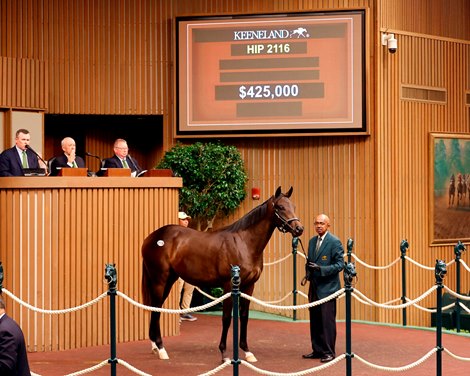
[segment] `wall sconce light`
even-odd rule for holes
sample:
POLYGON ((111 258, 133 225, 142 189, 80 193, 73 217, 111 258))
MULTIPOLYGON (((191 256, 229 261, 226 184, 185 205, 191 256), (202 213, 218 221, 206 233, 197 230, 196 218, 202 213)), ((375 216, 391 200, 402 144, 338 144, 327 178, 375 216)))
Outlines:
POLYGON ((395 39, 395 35, 392 33, 388 34, 386 33, 382 33, 381 36, 381 43, 383 46, 387 46, 388 49, 390 53, 394 54, 397 50, 397 39, 395 39))
POLYGON ((260 188, 256 187, 253 187, 251 193, 253 201, 254 200, 259 200, 260 198, 260 188))

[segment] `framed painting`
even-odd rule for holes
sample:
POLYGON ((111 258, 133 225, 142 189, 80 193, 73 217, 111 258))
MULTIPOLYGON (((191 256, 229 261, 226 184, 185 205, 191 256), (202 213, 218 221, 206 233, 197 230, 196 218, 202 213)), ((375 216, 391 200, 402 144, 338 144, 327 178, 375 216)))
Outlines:
POLYGON ((431 178, 430 207, 430 224, 431 244, 437 245, 455 243, 460 240, 465 243, 470 242, 470 134, 460 134, 430 133, 430 174, 431 178))

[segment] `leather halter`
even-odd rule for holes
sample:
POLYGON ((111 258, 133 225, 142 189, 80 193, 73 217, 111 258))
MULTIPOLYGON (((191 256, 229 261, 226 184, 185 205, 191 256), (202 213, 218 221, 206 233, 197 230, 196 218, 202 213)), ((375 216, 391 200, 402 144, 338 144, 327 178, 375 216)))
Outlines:
POLYGON ((291 233, 295 233, 295 229, 290 225, 291 222, 296 221, 300 221, 299 218, 295 217, 290 219, 286 219, 280 215, 278 210, 279 209, 275 208, 275 214, 277 218, 281 221, 281 224, 276 226, 278 230, 284 233, 286 233, 289 229, 291 233))

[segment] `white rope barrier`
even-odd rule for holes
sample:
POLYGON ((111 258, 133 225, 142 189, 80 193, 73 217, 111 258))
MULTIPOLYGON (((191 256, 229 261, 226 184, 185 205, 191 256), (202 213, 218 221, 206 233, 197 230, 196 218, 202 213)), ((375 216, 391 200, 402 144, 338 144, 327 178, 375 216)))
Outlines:
POLYGON ((274 301, 266 301, 263 303, 271 304, 275 304, 280 303, 284 301, 290 296, 292 295, 292 292, 290 292, 287 294, 282 298, 278 300, 274 301))
POLYGON ((149 306, 147 306, 136 301, 119 291, 118 290, 116 294, 135 306, 142 309, 155 312, 163 312, 173 314, 183 314, 185 313, 201 311, 214 306, 231 296, 231 293, 227 293, 219 298, 218 298, 213 301, 201 306, 185 309, 167 309, 149 306))
POLYGON ((405 256, 405 259, 419 267, 424 268, 422 269, 430 270, 434 271, 435 267, 430 267, 423 265, 419 263, 407 256, 405 256))
MULTIPOLYGON (((397 298, 384 303, 378 303, 372 300, 358 290, 353 289, 352 296, 363 304, 388 309, 401 309, 412 306, 427 312, 437 312, 437 309, 423 307, 417 304, 439 287, 435 285, 414 300, 405 297, 406 303, 402 304, 394 304, 402 299, 397 298)), ((196 287, 199 292, 214 301, 201 306, 185 309, 167 309, 147 306, 136 301, 118 290, 116 294, 133 305, 144 310, 174 314, 179 314, 202 311, 218 304, 231 297, 231 293, 227 293, 219 298, 215 298, 196 287)), ((275 304, 285 301, 293 293, 290 292, 280 299, 275 301, 264 301, 241 292, 240 296, 261 306, 268 308, 280 310, 298 310, 320 305, 330 300, 343 298, 345 294, 345 287, 335 293, 320 300, 306 304, 292 306, 279 306, 275 304)), ((3 292, 19 304, 35 312, 46 314, 62 314, 81 310, 99 302, 107 296, 109 292, 104 292, 92 300, 79 306, 57 310, 48 310, 35 307, 16 297, 4 287, 3 292)), ((282 376, 286 375, 301 376, 320 371, 329 367, 346 358, 346 354, 342 354, 329 363, 298 372, 282 373, 272 372, 260 369, 242 359, 241 364, 254 371, 263 375, 282 376)), ((371 363, 358 355, 354 354, 355 358, 370 367, 385 371, 398 372, 405 371, 417 366, 425 361, 438 350, 434 348, 421 358, 411 364, 399 367, 387 367, 371 363)), ((89 368, 66 375, 67 376, 78 376, 95 371, 109 364, 108 359, 98 364, 89 368)), ((356 254, 351 254, 359 264, 372 269, 387 269, 399 262, 400 258, 385 266, 372 266, 359 259, 356 254)), ((123 360, 117 358, 117 362, 129 370, 141 376, 152 376, 141 371, 123 360)), ((199 376, 209 376, 214 375, 232 364, 228 358, 225 363, 199 376)), ((470 301, 470 296, 458 294, 444 285, 444 289, 460 300, 470 301)), ((434 271, 434 267, 429 267, 421 264, 406 256, 406 260, 421 268, 434 271)), ((285 261, 293 255, 289 254, 278 261, 263 264, 267 266, 274 265, 285 261)), ((445 352, 456 359, 464 361, 470 361, 470 359, 458 356, 443 348, 445 352)), ((470 309, 460 301, 459 306, 469 314, 470 309)), ((454 307, 455 302, 441 308, 445 310, 454 307)), ((470 269, 464 261, 459 261, 469 273, 470 269)), ((297 291, 298 294, 308 299, 307 295, 301 291, 297 291)), ((445 265, 449 266, 457 261, 452 260, 445 265)), ((306 258, 301 252, 296 254, 306 258)), ((41 375, 31 372, 33 376, 41 375)))
POLYGON ((422 300, 432 293, 432 292, 438 288, 438 286, 433 286, 419 297, 406 303, 401 304, 397 305, 388 305, 377 303, 372 300, 366 296, 358 290, 354 289, 352 293, 353 297, 357 298, 356 295, 358 295, 364 300, 377 307, 379 307, 389 309, 400 309, 411 306, 412 305, 422 300))
POLYGON ((66 375, 67 376, 77 376, 92 372, 93 372, 109 364, 108 361, 109 360, 105 360, 100 363, 96 365, 89 368, 66 375))
POLYGON ((264 266, 271 266, 282 262, 286 260, 292 256, 292 253, 289 254, 283 258, 273 262, 268 263, 264 263, 264 266))
POLYGON ((200 376, 209 376, 214 375, 219 372, 226 368, 227 366, 231 365, 231 360, 227 359, 220 365, 212 370, 207 372, 203 374, 197 375, 200 376))
POLYGON ((308 297, 305 293, 301 291, 297 291, 298 295, 300 295, 307 299, 308 299, 308 297))
POLYGON ((354 354, 354 358, 357 359, 366 365, 372 368, 374 368, 380 370, 394 372, 400 372, 408 370, 415 367, 419 365, 425 361, 436 352, 437 352, 437 348, 434 348, 431 350, 421 358, 414 362, 410 364, 404 366, 398 367, 388 367, 382 366, 372 363, 368 361, 356 354, 354 354))
POLYGON ((444 289, 449 292, 449 293, 457 298, 461 299, 462 300, 470 301, 470 296, 463 295, 459 294, 451 289, 444 285, 444 289))
POLYGON ((342 354, 331 361, 325 364, 307 369, 302 371, 285 373, 273 372, 263 370, 244 360, 241 360, 241 364, 254 371, 257 373, 264 375, 277 376, 299 376, 306 375, 317 372, 322 371, 336 364, 346 358, 345 354, 342 354))
POLYGON ((470 314, 470 308, 469 308, 461 302, 459 302, 459 306, 465 311, 470 314))
POLYGON ((365 261, 360 260, 357 255, 353 254, 352 253, 353 258, 360 264, 364 266, 372 269, 379 270, 387 269, 391 267, 401 260, 398 258, 391 263, 385 266, 373 266, 364 262, 365 261))
POLYGON ((467 271, 468 272, 470 272, 470 267, 462 260, 460 260, 460 262, 467 271))
POLYGON ((335 293, 327 297, 317 301, 310 303, 301 305, 291 306, 278 306, 266 303, 265 302, 244 293, 241 293, 241 297, 256 303, 260 305, 265 307, 270 308, 281 310, 295 310, 307 308, 322 304, 337 297, 344 294, 345 290, 346 289, 342 288, 335 293))
MULTIPOLYGON (((435 313, 437 312, 437 308, 426 308, 421 306, 417 304, 413 304, 414 307, 423 311, 431 313, 435 313)), ((442 307, 442 311, 449 309, 455 306, 455 301, 454 303, 450 303, 449 305, 442 307)), ((406 301, 412 301, 408 298, 406 298, 405 297, 406 301)))
POLYGON ((62 314, 77 311, 88 307, 98 302, 107 296, 107 292, 102 293, 101 295, 90 301, 86 303, 79 306, 66 309, 54 310, 47 310, 38 308, 31 305, 18 298, 5 288, 1 290, 7 294, 8 296, 21 305, 35 312, 46 314, 62 314))
POLYGON ((122 365, 126 368, 135 373, 141 376, 152 376, 152 375, 139 370, 125 361, 120 359, 117 359, 117 363, 122 365))
POLYGON ((449 355, 454 358, 461 361, 465 361, 470 362, 470 357, 461 357, 454 354, 447 349, 445 347, 443 350, 449 355))

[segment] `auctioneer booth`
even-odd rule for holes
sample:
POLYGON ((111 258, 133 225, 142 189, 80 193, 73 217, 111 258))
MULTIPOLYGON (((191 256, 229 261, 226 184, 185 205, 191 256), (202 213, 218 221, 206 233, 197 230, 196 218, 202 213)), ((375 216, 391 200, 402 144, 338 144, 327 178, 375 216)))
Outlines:
MULTIPOLYGON (((0 261, 3 265, 5 276, 3 287, 30 305, 47 310, 66 309, 79 306, 92 300, 108 290, 104 277, 105 263, 115 263, 118 275, 118 289, 135 300, 141 302, 141 260, 140 247, 145 237, 157 228, 169 223, 177 223, 179 189, 182 185, 182 179, 174 177, 146 177, 142 178, 120 177, 6 177, 0 179, 0 261)), ((109 343, 108 299, 104 299, 90 307, 59 315, 36 313, 8 299, 8 312, 18 320, 24 331, 29 351, 43 351, 69 349, 109 343)), ((119 342, 147 339, 149 313, 120 300, 117 305, 117 338, 119 342)), ((178 330, 176 315, 163 315, 162 327, 166 335, 175 335, 178 330)), ((167 304, 176 307, 176 298, 171 296, 167 304)))

